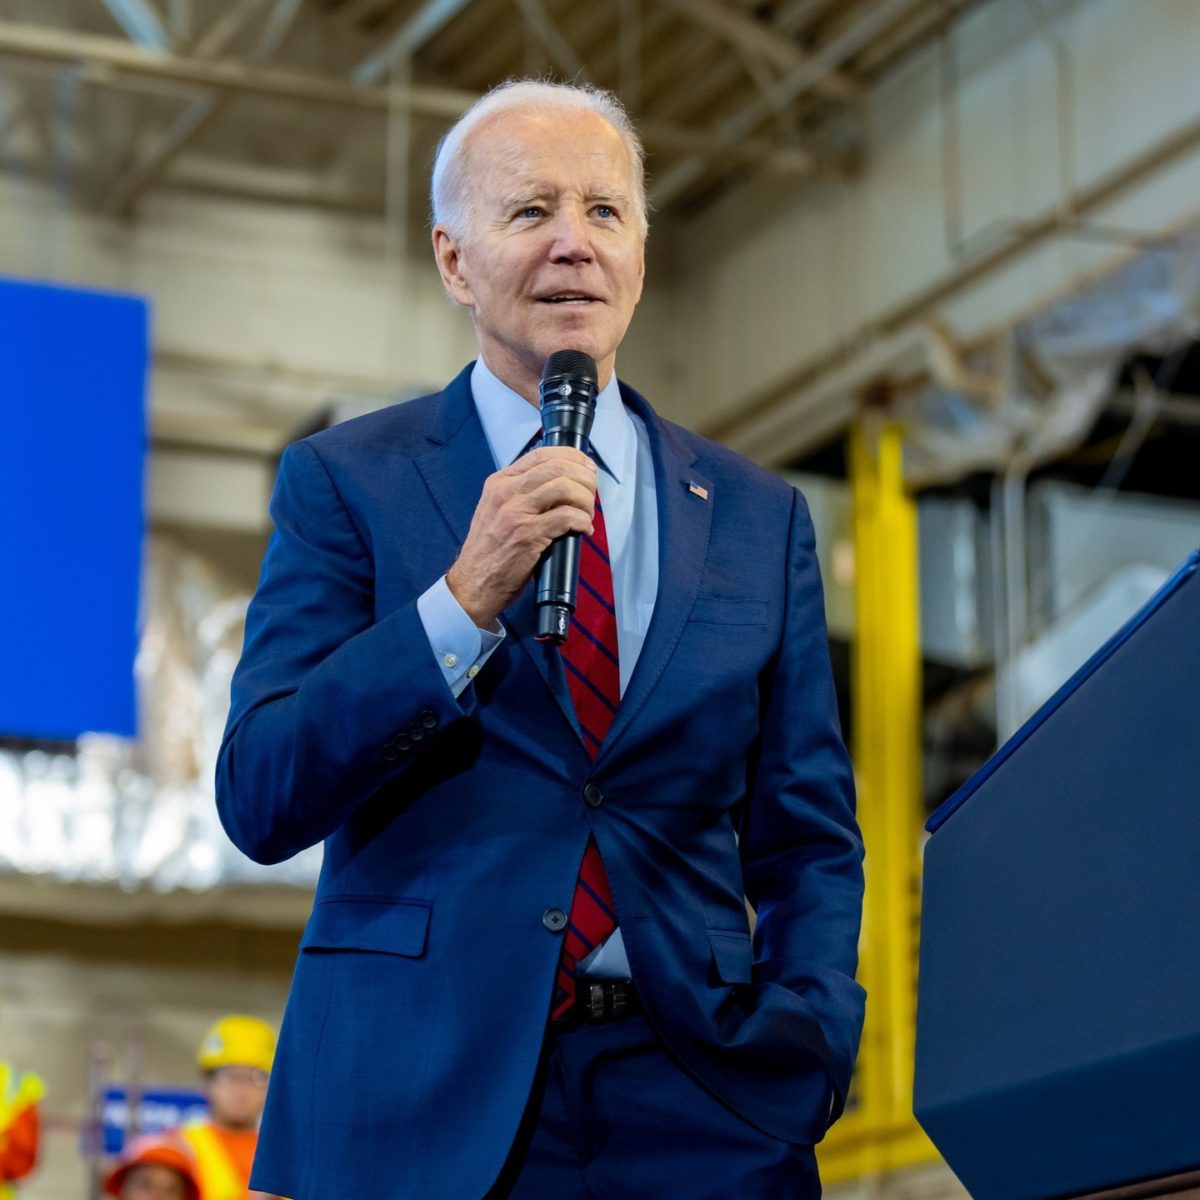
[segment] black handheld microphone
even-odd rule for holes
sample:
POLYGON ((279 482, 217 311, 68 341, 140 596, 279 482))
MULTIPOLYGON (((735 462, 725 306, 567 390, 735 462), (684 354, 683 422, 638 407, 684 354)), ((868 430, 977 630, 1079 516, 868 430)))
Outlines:
MULTIPOLYGON (((550 355, 544 367, 540 384, 540 406, 544 446, 569 446, 586 452, 590 432, 594 418, 598 388, 596 364, 588 354, 574 350, 562 350, 550 355)), ((579 566, 580 534, 567 534, 553 540, 538 566, 536 600, 538 616, 537 640, 561 645, 566 640, 571 616, 576 606, 579 566)))

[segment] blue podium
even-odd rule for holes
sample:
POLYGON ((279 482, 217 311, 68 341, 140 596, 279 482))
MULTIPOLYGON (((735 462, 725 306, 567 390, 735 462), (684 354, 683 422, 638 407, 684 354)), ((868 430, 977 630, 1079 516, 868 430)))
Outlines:
POLYGON ((914 1100, 916 1117, 975 1200, 1042 1200, 1100 1194, 1117 1197, 1200 1195, 1200 1131, 1200 551, 987 763, 931 817, 925 859, 914 1100))

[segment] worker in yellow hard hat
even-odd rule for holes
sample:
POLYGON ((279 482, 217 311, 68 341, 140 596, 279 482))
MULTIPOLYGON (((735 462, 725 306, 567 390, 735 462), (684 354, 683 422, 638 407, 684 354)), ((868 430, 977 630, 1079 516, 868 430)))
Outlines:
POLYGON ((202 1072, 209 1113, 207 1120, 186 1124, 180 1132, 194 1153, 202 1200, 251 1200, 264 1194, 249 1190, 249 1179, 258 1137, 258 1128, 275 1051, 275 1029, 256 1017, 232 1014, 217 1021, 205 1035, 196 1058, 202 1072))

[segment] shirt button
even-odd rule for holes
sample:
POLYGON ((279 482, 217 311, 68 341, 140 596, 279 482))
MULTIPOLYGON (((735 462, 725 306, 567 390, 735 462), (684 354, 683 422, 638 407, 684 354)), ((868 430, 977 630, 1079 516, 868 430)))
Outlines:
POLYGON ((566 927, 567 921, 567 915, 563 910, 556 908, 549 908, 543 915, 543 925, 548 931, 556 933, 560 932, 566 927))
POLYGON ((438 717, 431 709, 421 710, 419 716, 419 720, 422 726, 427 730, 432 730, 436 728, 438 724, 438 717))
POLYGON ((473 665, 468 669, 467 674, 468 678, 473 679, 478 674, 480 669, 478 665, 473 665))
POLYGON ((598 807, 603 803, 604 797, 603 793, 599 786, 593 783, 588 783, 583 790, 583 797, 585 801, 589 806, 594 808, 598 807))
POLYGON ((457 667, 458 659, 456 655, 452 653, 448 653, 443 656, 443 664, 448 670, 457 667))

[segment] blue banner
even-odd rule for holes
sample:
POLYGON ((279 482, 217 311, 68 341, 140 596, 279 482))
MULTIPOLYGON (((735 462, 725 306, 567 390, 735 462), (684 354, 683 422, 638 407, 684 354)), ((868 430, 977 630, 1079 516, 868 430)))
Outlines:
MULTIPOLYGON (((207 1118, 207 1104, 203 1093, 197 1090, 154 1086, 140 1092, 136 1108, 136 1135, 163 1133, 194 1120, 207 1118)), ((115 1085, 105 1088, 101 1096, 102 1146, 104 1154, 112 1156, 121 1152, 134 1125, 129 1096, 125 1087, 115 1085)))
POLYGON ((149 310, 145 299, 0 279, 0 736, 71 740, 88 731, 133 736, 136 728, 133 670, 136 648, 142 541, 149 310))

